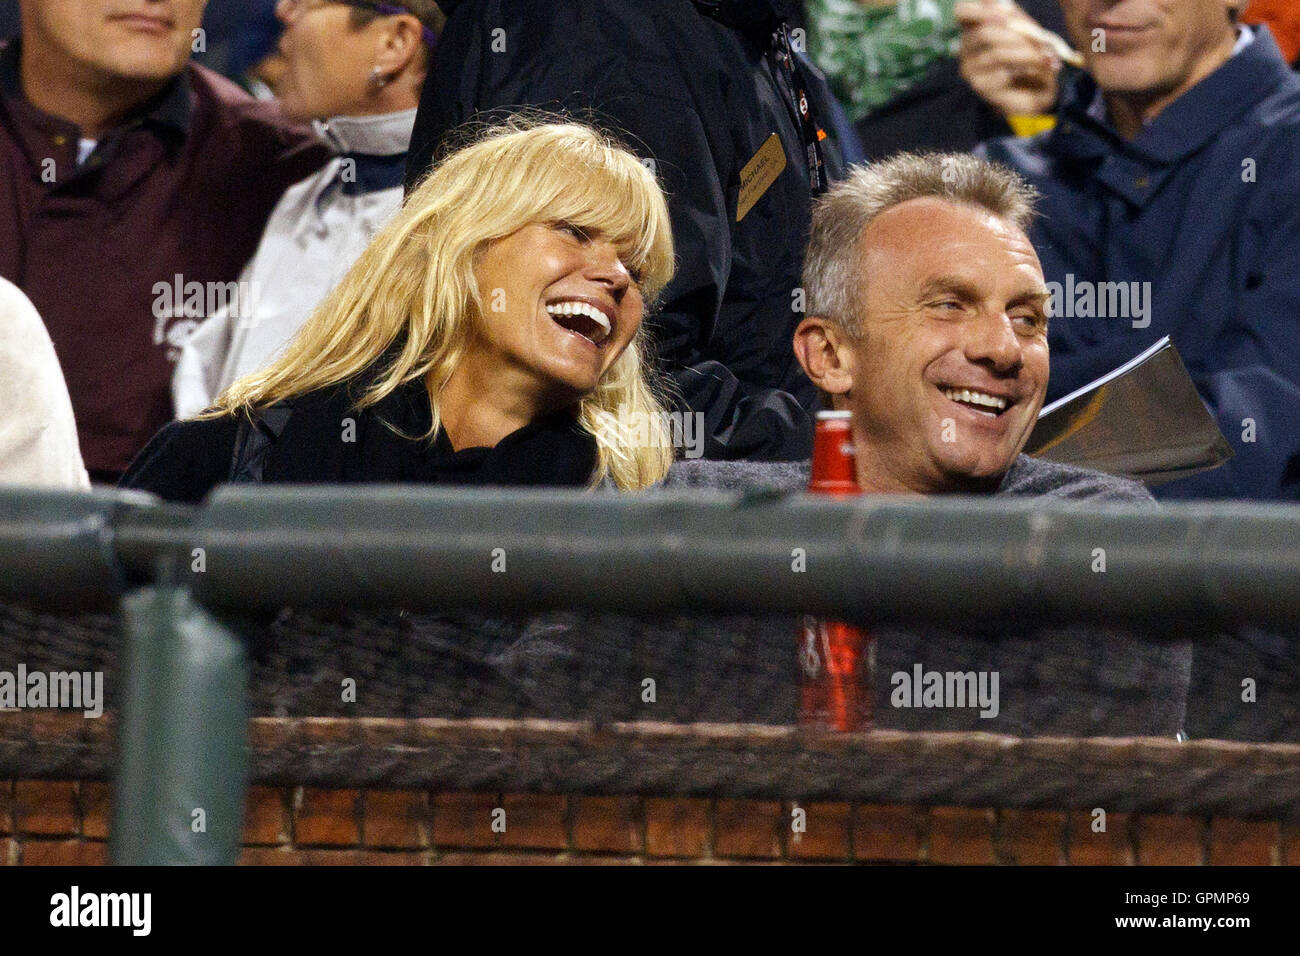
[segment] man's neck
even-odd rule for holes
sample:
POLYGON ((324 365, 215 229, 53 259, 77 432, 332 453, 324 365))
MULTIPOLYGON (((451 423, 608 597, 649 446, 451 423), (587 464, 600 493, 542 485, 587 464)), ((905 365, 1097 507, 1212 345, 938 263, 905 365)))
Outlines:
POLYGON ((855 448, 858 452, 855 463, 855 467, 858 484, 864 494, 901 494, 924 495, 947 494, 987 494, 996 491, 1005 477, 1005 473, 984 478, 980 478, 951 474, 921 474, 905 475, 896 473, 890 466, 891 462, 877 460, 869 454, 860 453, 867 447, 860 435, 855 435, 855 448))
POLYGON ((341 117, 354 118, 388 116, 417 109, 419 105, 418 95, 402 96, 371 98, 342 110, 325 112, 292 112, 287 109, 282 111, 286 119, 294 123, 328 122, 341 117))
POLYGON ((141 81, 110 77, 78 67, 49 50, 44 56, 24 39, 20 60, 20 75, 24 96, 37 109, 75 124, 85 138, 98 139, 123 122, 166 88, 172 79, 141 81))
POLYGON ((421 73, 413 77, 400 76, 388 84, 359 112, 352 115, 385 115, 418 108, 425 75, 421 73))
POLYGON ((1129 142, 1138 136, 1146 124, 1150 123, 1171 104, 1220 67, 1232 57, 1237 35, 1235 27, 1221 44, 1217 46, 1198 62, 1196 66, 1174 89, 1166 91, 1144 91, 1133 93, 1113 93, 1105 95, 1106 106, 1112 123, 1123 139, 1129 142))

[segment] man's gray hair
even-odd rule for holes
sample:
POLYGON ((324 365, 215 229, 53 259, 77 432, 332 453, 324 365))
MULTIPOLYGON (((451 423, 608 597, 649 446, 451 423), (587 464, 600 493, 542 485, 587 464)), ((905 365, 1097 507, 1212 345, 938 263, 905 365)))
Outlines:
POLYGON ((872 220, 889 209, 913 199, 932 197, 984 209, 1025 231, 1034 217, 1038 191, 1007 167, 966 154, 899 154, 879 162, 858 167, 817 202, 812 215, 810 240, 805 259, 803 274, 807 313, 829 319, 854 338, 860 333, 861 289, 868 277, 861 274, 860 236, 872 220))

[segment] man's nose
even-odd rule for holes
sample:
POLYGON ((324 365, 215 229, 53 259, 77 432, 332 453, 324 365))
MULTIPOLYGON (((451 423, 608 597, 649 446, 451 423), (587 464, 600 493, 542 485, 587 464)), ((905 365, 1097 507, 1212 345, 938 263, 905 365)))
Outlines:
POLYGON ((967 359, 974 363, 986 363, 999 373, 1010 374, 1018 371, 1023 362, 1021 342, 1015 331, 1011 317, 1005 313, 995 315, 991 314, 983 317, 972 323, 966 341, 965 351, 967 359))

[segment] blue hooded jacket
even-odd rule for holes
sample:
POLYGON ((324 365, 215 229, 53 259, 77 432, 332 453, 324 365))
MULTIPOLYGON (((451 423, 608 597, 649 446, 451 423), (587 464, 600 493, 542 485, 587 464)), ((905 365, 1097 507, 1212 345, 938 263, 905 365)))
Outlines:
POLYGON ((986 156, 1015 168, 1043 192, 1039 218, 1030 233, 1053 293, 1049 401, 1088 383, 1168 334, 1237 456, 1219 469, 1170 483, 1156 491, 1161 498, 1300 499, 1300 78, 1289 69, 1267 29, 1260 26, 1248 46, 1166 108, 1129 143, 1106 120, 1093 79, 1082 74, 1063 92, 1056 129, 1030 140, 998 139, 981 148, 986 156))

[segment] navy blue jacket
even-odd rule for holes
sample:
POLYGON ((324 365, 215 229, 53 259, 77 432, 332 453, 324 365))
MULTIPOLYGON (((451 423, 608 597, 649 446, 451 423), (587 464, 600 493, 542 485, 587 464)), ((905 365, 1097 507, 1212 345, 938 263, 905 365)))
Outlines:
POLYGON ((1018 169, 1044 193, 1040 218, 1030 232, 1049 283, 1061 283, 1050 330, 1051 360, 1050 400, 1084 385, 1169 334, 1237 456, 1221 468, 1169 484, 1156 492, 1162 498, 1300 499, 1300 77, 1291 72, 1266 28, 1255 28, 1255 41, 1170 105, 1130 143, 1089 109, 1098 90, 1086 74, 1064 91, 1056 129, 1032 140, 995 140, 983 146, 986 155, 1018 169), (1102 290, 1112 310, 1089 307, 1083 296, 1092 283, 1150 283, 1144 315, 1130 305, 1126 315, 1097 318, 1097 311, 1123 311, 1116 289, 1102 290))

